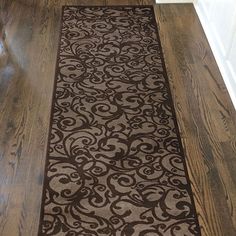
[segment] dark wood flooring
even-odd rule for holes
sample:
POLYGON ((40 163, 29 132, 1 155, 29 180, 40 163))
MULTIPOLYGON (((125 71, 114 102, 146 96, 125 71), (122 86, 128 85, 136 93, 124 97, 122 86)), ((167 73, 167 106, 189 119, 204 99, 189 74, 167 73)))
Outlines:
MULTIPOLYGON (((118 0, 79 1, 73 0, 0 0, 1 13, 0 36, 6 40, 2 43, 0 59, 0 236, 37 236, 46 149, 50 112, 59 30, 61 6, 67 4, 89 5, 142 4, 153 4, 152 0, 118 0)), ((213 56, 192 4, 155 5, 156 18, 158 23, 173 96, 185 151, 202 233, 208 236, 236 236, 236 114, 213 56)))

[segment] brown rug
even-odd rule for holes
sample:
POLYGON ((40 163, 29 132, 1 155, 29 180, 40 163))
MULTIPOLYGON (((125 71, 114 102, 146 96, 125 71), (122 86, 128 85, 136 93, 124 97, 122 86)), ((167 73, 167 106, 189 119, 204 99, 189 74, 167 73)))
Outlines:
POLYGON ((54 96, 52 107, 50 134, 47 156, 39 235, 120 236, 161 236, 181 236, 200 235, 198 223, 175 115, 153 10, 152 6, 100 7, 65 6, 63 10, 61 35, 56 72, 54 96))

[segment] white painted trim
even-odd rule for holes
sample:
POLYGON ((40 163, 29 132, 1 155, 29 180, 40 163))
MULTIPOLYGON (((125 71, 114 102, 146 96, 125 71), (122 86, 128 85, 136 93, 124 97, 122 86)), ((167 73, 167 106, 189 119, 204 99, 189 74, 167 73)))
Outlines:
POLYGON ((158 4, 162 4, 161 3, 163 4, 174 3, 193 3, 196 1, 194 0, 156 0, 157 5, 158 4))
POLYGON ((235 108, 236 110, 236 78, 231 67, 231 65, 229 61, 224 59, 225 58, 221 49, 221 46, 219 41, 217 40, 218 38, 214 31, 210 25, 210 23, 205 15, 200 8, 196 2, 194 6, 199 18, 206 35, 217 63, 221 73, 226 86, 232 101, 235 108))

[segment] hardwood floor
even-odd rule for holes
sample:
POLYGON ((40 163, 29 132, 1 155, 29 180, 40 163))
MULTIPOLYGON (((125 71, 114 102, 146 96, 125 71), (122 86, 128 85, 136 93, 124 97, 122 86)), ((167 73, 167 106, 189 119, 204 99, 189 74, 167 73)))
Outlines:
MULTIPOLYGON (((0 0, 1 14, 0 30, 3 26, 2 34, 5 39, 4 48, 0 56, 0 236, 32 236, 37 235, 46 149, 49 121, 59 30, 61 6, 67 4, 89 5, 142 4, 152 4, 154 1, 120 0, 79 1, 65 0, 0 0)), ((160 29, 160 34, 173 95, 182 139, 185 149, 190 178, 192 182, 196 206, 203 235, 212 236, 232 236, 236 234, 236 114, 203 31, 192 4, 155 5, 156 18, 160 29)))
POLYGON ((236 183, 235 179, 236 163, 236 113, 230 100, 224 84, 196 14, 191 5, 179 6, 181 5, 168 5, 156 7, 157 17, 160 27, 161 38, 170 79, 173 96, 182 138, 186 153, 190 176, 193 183, 196 204, 203 235, 236 235, 236 183))

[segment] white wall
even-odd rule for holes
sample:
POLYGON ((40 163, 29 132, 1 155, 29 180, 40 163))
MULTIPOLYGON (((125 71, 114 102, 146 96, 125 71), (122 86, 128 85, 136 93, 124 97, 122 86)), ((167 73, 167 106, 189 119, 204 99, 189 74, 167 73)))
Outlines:
POLYGON ((198 0, 194 5, 199 17, 210 44, 216 60, 219 67, 229 93, 236 110, 236 0, 198 0))
POLYGON ((207 37, 216 60, 222 75, 231 98, 236 110, 236 0, 156 0, 156 3, 183 3, 190 2, 194 3, 195 8, 197 12, 207 37))

